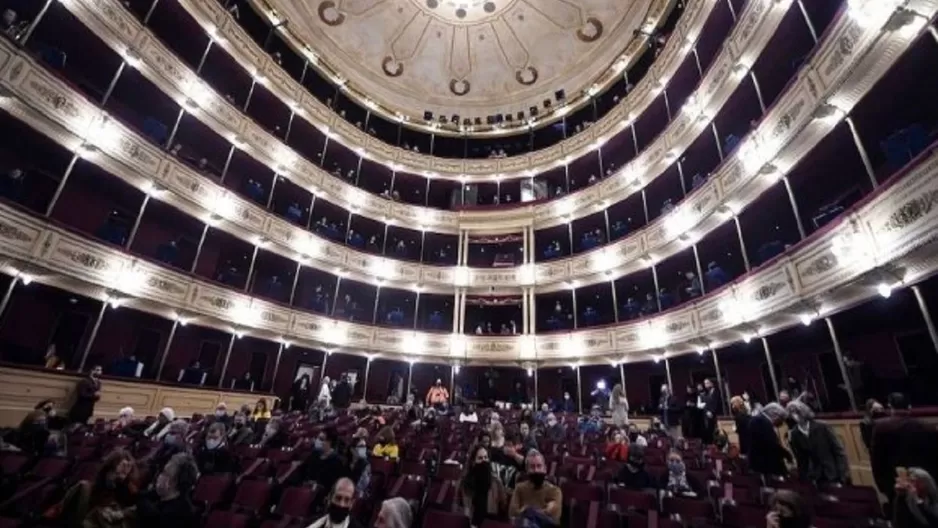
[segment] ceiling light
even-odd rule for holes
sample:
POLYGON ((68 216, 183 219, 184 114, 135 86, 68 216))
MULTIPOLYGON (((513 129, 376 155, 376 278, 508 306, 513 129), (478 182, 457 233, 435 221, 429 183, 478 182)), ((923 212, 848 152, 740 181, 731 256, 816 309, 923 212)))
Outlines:
POLYGON ((892 293, 892 287, 888 284, 884 283, 880 283, 877 287, 877 293, 884 298, 889 298, 892 293))
POLYGON ((800 319, 803 325, 805 326, 809 326, 812 324, 813 320, 813 316, 810 314, 805 313, 807 314, 804 314, 800 315, 800 319))

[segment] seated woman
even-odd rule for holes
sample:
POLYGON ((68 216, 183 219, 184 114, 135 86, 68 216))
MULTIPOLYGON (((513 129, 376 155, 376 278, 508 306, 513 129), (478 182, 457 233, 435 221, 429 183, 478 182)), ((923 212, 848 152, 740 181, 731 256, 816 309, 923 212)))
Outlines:
POLYGON ((645 448, 641 446, 633 445, 629 448, 626 463, 619 472, 615 479, 617 483, 631 490, 641 490, 656 487, 652 478, 645 470, 645 459, 644 461, 645 448))
POLYGON ((459 418, 459 423, 478 423, 479 419, 474 406, 475 405, 469 404, 468 407, 463 408, 460 413, 459 418))
POLYGON ((360 437, 356 437, 348 447, 345 457, 349 465, 349 476, 355 484, 356 496, 359 499, 367 498, 371 479, 371 472, 370 461, 366 438, 360 437))
POLYGON ((399 457, 399 448, 395 440, 394 432, 391 427, 387 426, 378 431, 377 440, 372 451, 372 455, 376 457, 387 458, 396 461, 399 457))
POLYGON ((267 400, 264 398, 260 398, 257 402, 251 416, 254 421, 271 418, 271 414, 267 404, 267 400))
POLYGON ((288 445, 289 438, 286 430, 286 426, 280 417, 273 417, 267 424, 259 444, 260 447, 264 447, 270 449, 279 449, 288 445))
POLYGON ((195 456, 196 462, 200 472, 203 475, 229 473, 237 473, 238 467, 236 459, 229 449, 226 440, 227 435, 225 426, 220 422, 214 422, 209 427, 204 439, 196 451, 195 456))
POLYGON ((686 473, 686 467, 680 452, 672 449, 668 454, 667 463, 668 473, 662 476, 659 488, 669 492, 674 495, 696 496, 700 496, 702 491, 702 485, 686 473))
POLYGON ((460 487, 462 502, 466 514, 470 519, 470 523, 473 528, 481 526, 487 516, 497 516, 503 512, 508 496, 504 487, 500 480, 494 477, 487 449, 480 444, 476 444, 470 452, 469 463, 460 483, 460 487))
POLYGON ((621 461, 625 461, 628 459, 629 447, 629 441, 627 436, 619 429, 613 429, 610 434, 604 450, 604 455, 608 460, 621 461))
POLYGON ((128 451, 118 449, 113 451, 106 457, 93 482, 83 480, 70 487, 61 502, 46 513, 45 517, 62 521, 68 526, 80 526, 84 528, 106 528, 132 525, 137 489, 135 483, 135 461, 128 451))

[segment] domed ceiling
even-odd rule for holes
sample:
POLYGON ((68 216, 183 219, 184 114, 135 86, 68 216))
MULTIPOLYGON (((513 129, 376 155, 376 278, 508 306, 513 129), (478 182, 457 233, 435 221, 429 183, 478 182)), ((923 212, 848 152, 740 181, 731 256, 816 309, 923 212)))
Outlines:
POLYGON ((556 105, 555 93, 561 89, 571 98, 587 88, 616 62, 645 20, 653 0, 267 0, 281 18, 289 22, 289 29, 357 89, 385 107, 412 117, 430 111, 436 115, 471 117, 523 112, 550 99, 556 105))

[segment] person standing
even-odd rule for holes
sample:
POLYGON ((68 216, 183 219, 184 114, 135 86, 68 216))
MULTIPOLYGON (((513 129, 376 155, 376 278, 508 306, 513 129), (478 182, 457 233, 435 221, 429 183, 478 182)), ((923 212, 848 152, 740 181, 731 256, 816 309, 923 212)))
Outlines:
POLYGON ((610 396, 610 408, 612 411, 612 420, 616 427, 621 428, 628 425, 628 413, 629 407, 627 398, 624 390, 622 384, 616 384, 614 387, 610 396))
POLYGON ((309 405, 309 401, 311 384, 309 375, 305 373, 294 381, 291 391, 290 410, 293 411, 306 412, 309 405))
POLYGON ((426 398, 426 405, 429 407, 433 407, 439 410, 444 410, 449 400, 449 392, 442 384, 441 379, 437 378, 434 385, 428 390, 426 398))
POLYGON ((679 436, 678 429, 678 424, 674 415, 674 400, 671 394, 671 390, 667 384, 661 384, 659 402, 658 404, 661 422, 668 435, 675 438, 679 436))
POLYGON ((93 415, 96 402, 100 399, 101 384, 100 377, 102 370, 102 366, 96 365, 90 371, 89 376, 78 382, 76 389, 76 400, 69 413, 69 421, 73 423, 86 424, 93 415))
POLYGON ((704 380, 704 392, 701 399, 703 405, 704 419, 704 428, 702 438, 705 443, 712 443, 713 441, 717 426, 717 418, 722 411, 722 396, 711 379, 708 378, 704 380))
POLYGON ((352 388, 350 383, 349 383, 347 375, 343 375, 335 387, 332 393, 333 407, 336 409, 347 409, 351 403, 352 395, 352 388))
POLYGON ((788 473, 785 462, 787 460, 793 460, 791 454, 782 446, 775 428, 782 424, 788 416, 786 410, 780 405, 774 402, 765 406, 760 414, 753 416, 749 424, 750 446, 749 459, 751 468, 754 472, 766 475, 783 476, 788 473))
POLYGON ((843 445, 828 425, 814 420, 814 413, 807 405, 800 401, 794 401, 789 403, 786 409, 796 424, 795 428, 789 431, 789 444, 794 453, 801 480, 815 483, 838 484, 845 484, 849 482, 849 471, 847 458, 843 445))

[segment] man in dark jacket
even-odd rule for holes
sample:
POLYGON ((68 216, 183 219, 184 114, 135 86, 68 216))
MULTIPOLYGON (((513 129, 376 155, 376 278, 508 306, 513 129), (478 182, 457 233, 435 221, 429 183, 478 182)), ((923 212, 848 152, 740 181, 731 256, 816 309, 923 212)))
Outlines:
POLYGON ((789 431, 789 443, 796 459, 801 480, 814 483, 845 484, 849 482, 849 467, 844 447, 828 425, 814 420, 814 413, 807 405, 797 400, 789 403, 786 409, 795 422, 796 427, 789 431))
POLYGON ((710 378, 704 379, 704 391, 701 398, 703 404, 704 420, 704 429, 702 433, 702 438, 705 443, 712 443, 717 425, 717 417, 723 412, 722 407, 722 397, 720 392, 710 378))
POLYGON ((332 392, 332 405, 337 409, 347 409, 351 403, 352 395, 352 387, 348 381, 347 376, 343 375, 333 391, 332 392))
POLYGON ((331 490, 340 478, 349 476, 350 470, 340 457, 337 449, 338 435, 335 429, 330 428, 320 432, 314 443, 314 451, 309 457, 298 472, 306 481, 315 481, 324 490, 331 490))
POLYGON ((877 420, 873 432, 871 454, 871 468, 877 488, 892 501, 895 493, 895 467, 917 467, 923 469, 933 476, 938 474, 938 452, 935 448, 938 444, 938 428, 934 425, 929 425, 916 418, 896 413, 906 411, 910 408, 905 397, 900 393, 894 393, 889 396, 888 407, 892 416, 877 420))
POLYGON ((202 475, 229 473, 235 473, 238 469, 237 461, 229 449, 226 440, 226 431, 224 425, 218 421, 209 426, 205 439, 196 451, 195 457, 199 470, 202 475))
POLYGON ((767 475, 783 476, 789 474, 784 461, 793 459, 791 454, 782 446, 775 428, 779 426, 787 419, 787 411, 777 403, 770 403, 763 408, 762 412, 752 417, 749 423, 749 461, 751 469, 755 472, 767 475))
POLYGON ((76 393, 76 400, 69 412, 69 418, 70 422, 85 425, 93 415, 95 404, 100 398, 101 385, 100 376, 102 373, 102 367, 96 365, 91 370, 88 377, 83 379, 77 384, 76 393))

